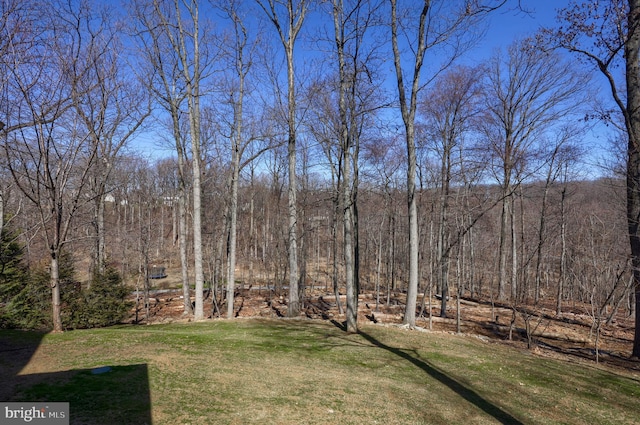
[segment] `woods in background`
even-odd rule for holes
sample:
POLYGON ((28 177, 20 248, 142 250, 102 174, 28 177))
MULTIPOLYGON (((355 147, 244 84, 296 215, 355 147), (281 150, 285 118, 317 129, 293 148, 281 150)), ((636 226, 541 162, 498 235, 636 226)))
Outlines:
MULTIPOLYGON (((449 316, 451 296, 485 299, 517 306, 552 305, 560 316, 565 306, 581 304, 605 322, 617 312, 634 315, 638 292, 636 238, 638 172, 633 103, 638 70, 628 63, 637 48, 632 18, 635 2, 606 1, 602 15, 590 10, 581 18, 564 9, 558 19, 573 26, 564 32, 549 29, 510 44, 479 63, 463 63, 495 9, 524 14, 505 1, 416 3, 376 0, 216 2, 143 0, 120 9, 87 1, 4 0, 0 5, 0 138, 3 146, 0 174, 2 256, 0 314, 3 326, 49 326, 55 330, 92 325, 91 319, 68 316, 103 288, 143 287, 148 292, 152 264, 180 266, 185 315, 200 319, 207 315, 233 317, 236 284, 269 286, 272 296, 287 295, 290 316, 299 316, 312 289, 346 294, 346 330, 357 333, 358 293, 373 292, 382 304, 401 294, 405 302, 404 322, 412 327, 424 308, 419 303, 434 293, 441 299, 436 314, 449 316), (580 36, 594 36, 583 23, 615 17, 624 23, 618 33, 600 33, 602 53, 580 47, 580 36), (42 290, 48 292, 51 319, 15 323, 17 305, 42 305, 42 290), (594 158, 591 143, 604 122, 611 140, 608 158, 594 158), (606 76, 614 102, 603 101, 593 82, 597 70, 606 76), (626 81, 618 80, 607 68, 622 63, 627 59, 626 81), (213 312, 203 311, 205 295, 215 299, 213 312)), ((112 290, 100 300, 118 299, 122 305, 126 291, 112 290)))

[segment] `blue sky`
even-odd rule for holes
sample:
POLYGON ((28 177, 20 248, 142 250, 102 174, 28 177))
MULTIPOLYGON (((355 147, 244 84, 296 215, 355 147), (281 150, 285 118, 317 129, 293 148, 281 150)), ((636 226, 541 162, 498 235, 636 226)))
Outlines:
POLYGON ((491 14, 489 18, 486 36, 471 55, 478 59, 486 59, 497 49, 506 47, 515 39, 524 38, 535 33, 539 28, 556 25, 556 10, 565 7, 569 4, 569 0, 520 0, 520 4, 524 12, 516 8, 519 0, 509 0, 508 6, 491 14))
MULTIPOLYGON (((490 17, 491 23, 491 27, 487 36, 487 42, 496 44, 503 43, 506 39, 520 36, 524 36, 533 32, 542 26, 550 26, 555 24, 556 11, 561 8, 565 7, 569 4, 569 0, 520 0, 523 9, 530 13, 525 13, 511 8, 496 12, 490 17)), ((515 0, 510 1, 515 4, 515 0)))
MULTIPOLYGON (((559 8, 567 7, 569 0, 519 0, 521 6, 525 11, 517 9, 518 0, 509 0, 507 7, 491 14, 487 23, 487 30, 485 38, 471 51, 465 55, 462 61, 471 64, 475 64, 487 59, 498 49, 507 47, 514 40, 532 35, 541 27, 556 25, 556 15, 559 8)), ((596 154, 590 161, 597 162, 597 157, 604 153, 602 146, 606 146, 608 136, 607 129, 603 126, 587 136, 584 141, 596 154)), ((171 147, 165 150, 151 142, 155 146, 150 149, 143 149, 153 157, 173 156, 171 147)), ((305 43, 301 40, 298 46, 298 57, 308 52, 303 53, 305 43)), ((141 147, 148 144, 139 139, 137 145, 141 147)), ((272 31, 271 27, 267 26, 266 30, 272 31)))

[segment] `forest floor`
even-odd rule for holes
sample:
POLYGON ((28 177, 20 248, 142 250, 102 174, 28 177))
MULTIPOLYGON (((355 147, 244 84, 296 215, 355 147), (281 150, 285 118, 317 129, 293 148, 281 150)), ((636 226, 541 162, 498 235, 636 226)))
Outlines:
MULTIPOLYGON (((555 305, 521 305, 514 309, 509 305, 493 303, 489 300, 460 298, 460 333, 476 336, 481 339, 529 349, 537 355, 598 363, 631 370, 640 370, 640 361, 630 360, 634 330, 634 318, 619 314, 608 324, 602 323, 598 338, 594 329, 594 321, 588 305, 567 305, 560 316, 555 315, 555 305)), ((235 307, 235 317, 277 318, 287 316, 286 295, 278 296, 270 289, 246 288, 236 291, 235 307)), ((173 278, 152 281, 154 285, 150 299, 150 323, 166 323, 188 321, 183 315, 183 298, 173 278)), ((365 292, 360 295, 358 321, 386 326, 401 326, 405 301, 404 294, 392 295, 388 304, 382 295, 377 304, 375 294, 365 292)), ((342 323, 345 319, 344 314, 340 314, 334 295, 323 288, 308 291, 302 316, 307 318, 342 323)), ((433 296, 431 308, 433 315, 429 321, 429 304, 427 299, 422 314, 417 317, 416 328, 423 331, 456 333, 458 329, 456 317, 457 305, 455 298, 448 301, 446 318, 440 317, 440 301, 433 296)), ((219 306, 220 314, 215 308, 210 295, 205 292, 204 314, 209 320, 226 317, 226 306, 219 306)), ((144 322, 143 300, 139 301, 131 315, 130 322, 144 322)), ((418 310, 421 310, 422 295, 420 293, 418 310)), ((345 298, 341 295, 341 304, 345 306, 345 298)))

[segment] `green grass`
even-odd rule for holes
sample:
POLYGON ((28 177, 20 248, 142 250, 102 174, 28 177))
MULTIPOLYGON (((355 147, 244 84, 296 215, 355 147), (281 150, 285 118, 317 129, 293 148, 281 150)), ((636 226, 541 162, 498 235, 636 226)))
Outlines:
MULTIPOLYGON (((70 401, 72 423, 111 424, 253 424, 454 424, 522 423, 527 424, 635 424, 640 407, 640 379, 631 371, 607 369, 589 364, 544 358, 523 350, 466 336, 412 331, 364 325, 360 334, 350 336, 333 324, 317 321, 272 320, 200 321, 200 323, 118 327, 36 336, 19 332, 0 332, 0 338, 11 346, 39 344, 29 364, 17 375, 12 400, 70 401), (94 376, 90 369, 108 364, 112 371, 94 376)), ((0 359, 0 368, 11 369, 0 359)))

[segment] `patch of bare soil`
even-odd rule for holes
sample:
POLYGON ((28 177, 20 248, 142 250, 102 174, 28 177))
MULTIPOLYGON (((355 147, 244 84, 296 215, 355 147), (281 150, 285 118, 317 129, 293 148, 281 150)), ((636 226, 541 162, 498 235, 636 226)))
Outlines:
MULTIPOLYGON (((593 319, 588 313, 588 306, 567 306, 560 316, 555 315, 555 305, 521 305, 516 308, 482 299, 460 299, 460 333, 478 336, 482 340, 508 344, 525 349, 529 348, 538 355, 567 358, 577 361, 598 362, 605 365, 640 371, 640 362, 629 358, 632 347, 634 328, 634 318, 617 315, 611 323, 602 325, 597 337, 593 319)), ((235 317, 285 317, 287 313, 286 293, 278 294, 271 289, 265 288, 246 287, 235 291, 235 317)), ((388 302, 382 295, 378 299, 371 293, 363 293, 359 299, 359 321, 391 326, 401 326, 405 304, 404 294, 392 295, 388 302)), ((455 298, 448 301, 446 317, 440 317, 441 301, 433 297, 430 306, 427 298, 423 303, 420 295, 416 322, 417 328, 439 332, 458 332, 457 305, 455 298)), ((182 292, 178 289, 152 290, 149 307, 149 323, 167 323, 193 320, 184 315, 182 292)), ((344 321, 346 316, 340 313, 334 294, 325 292, 324 288, 307 291, 302 316, 310 319, 344 321)), ((226 307, 218 300, 215 304, 211 293, 205 292, 205 314, 208 319, 226 318, 226 307)), ((144 301, 140 298, 129 322, 145 323, 144 301)), ((345 296, 340 296, 340 305, 345 306, 345 296)))

